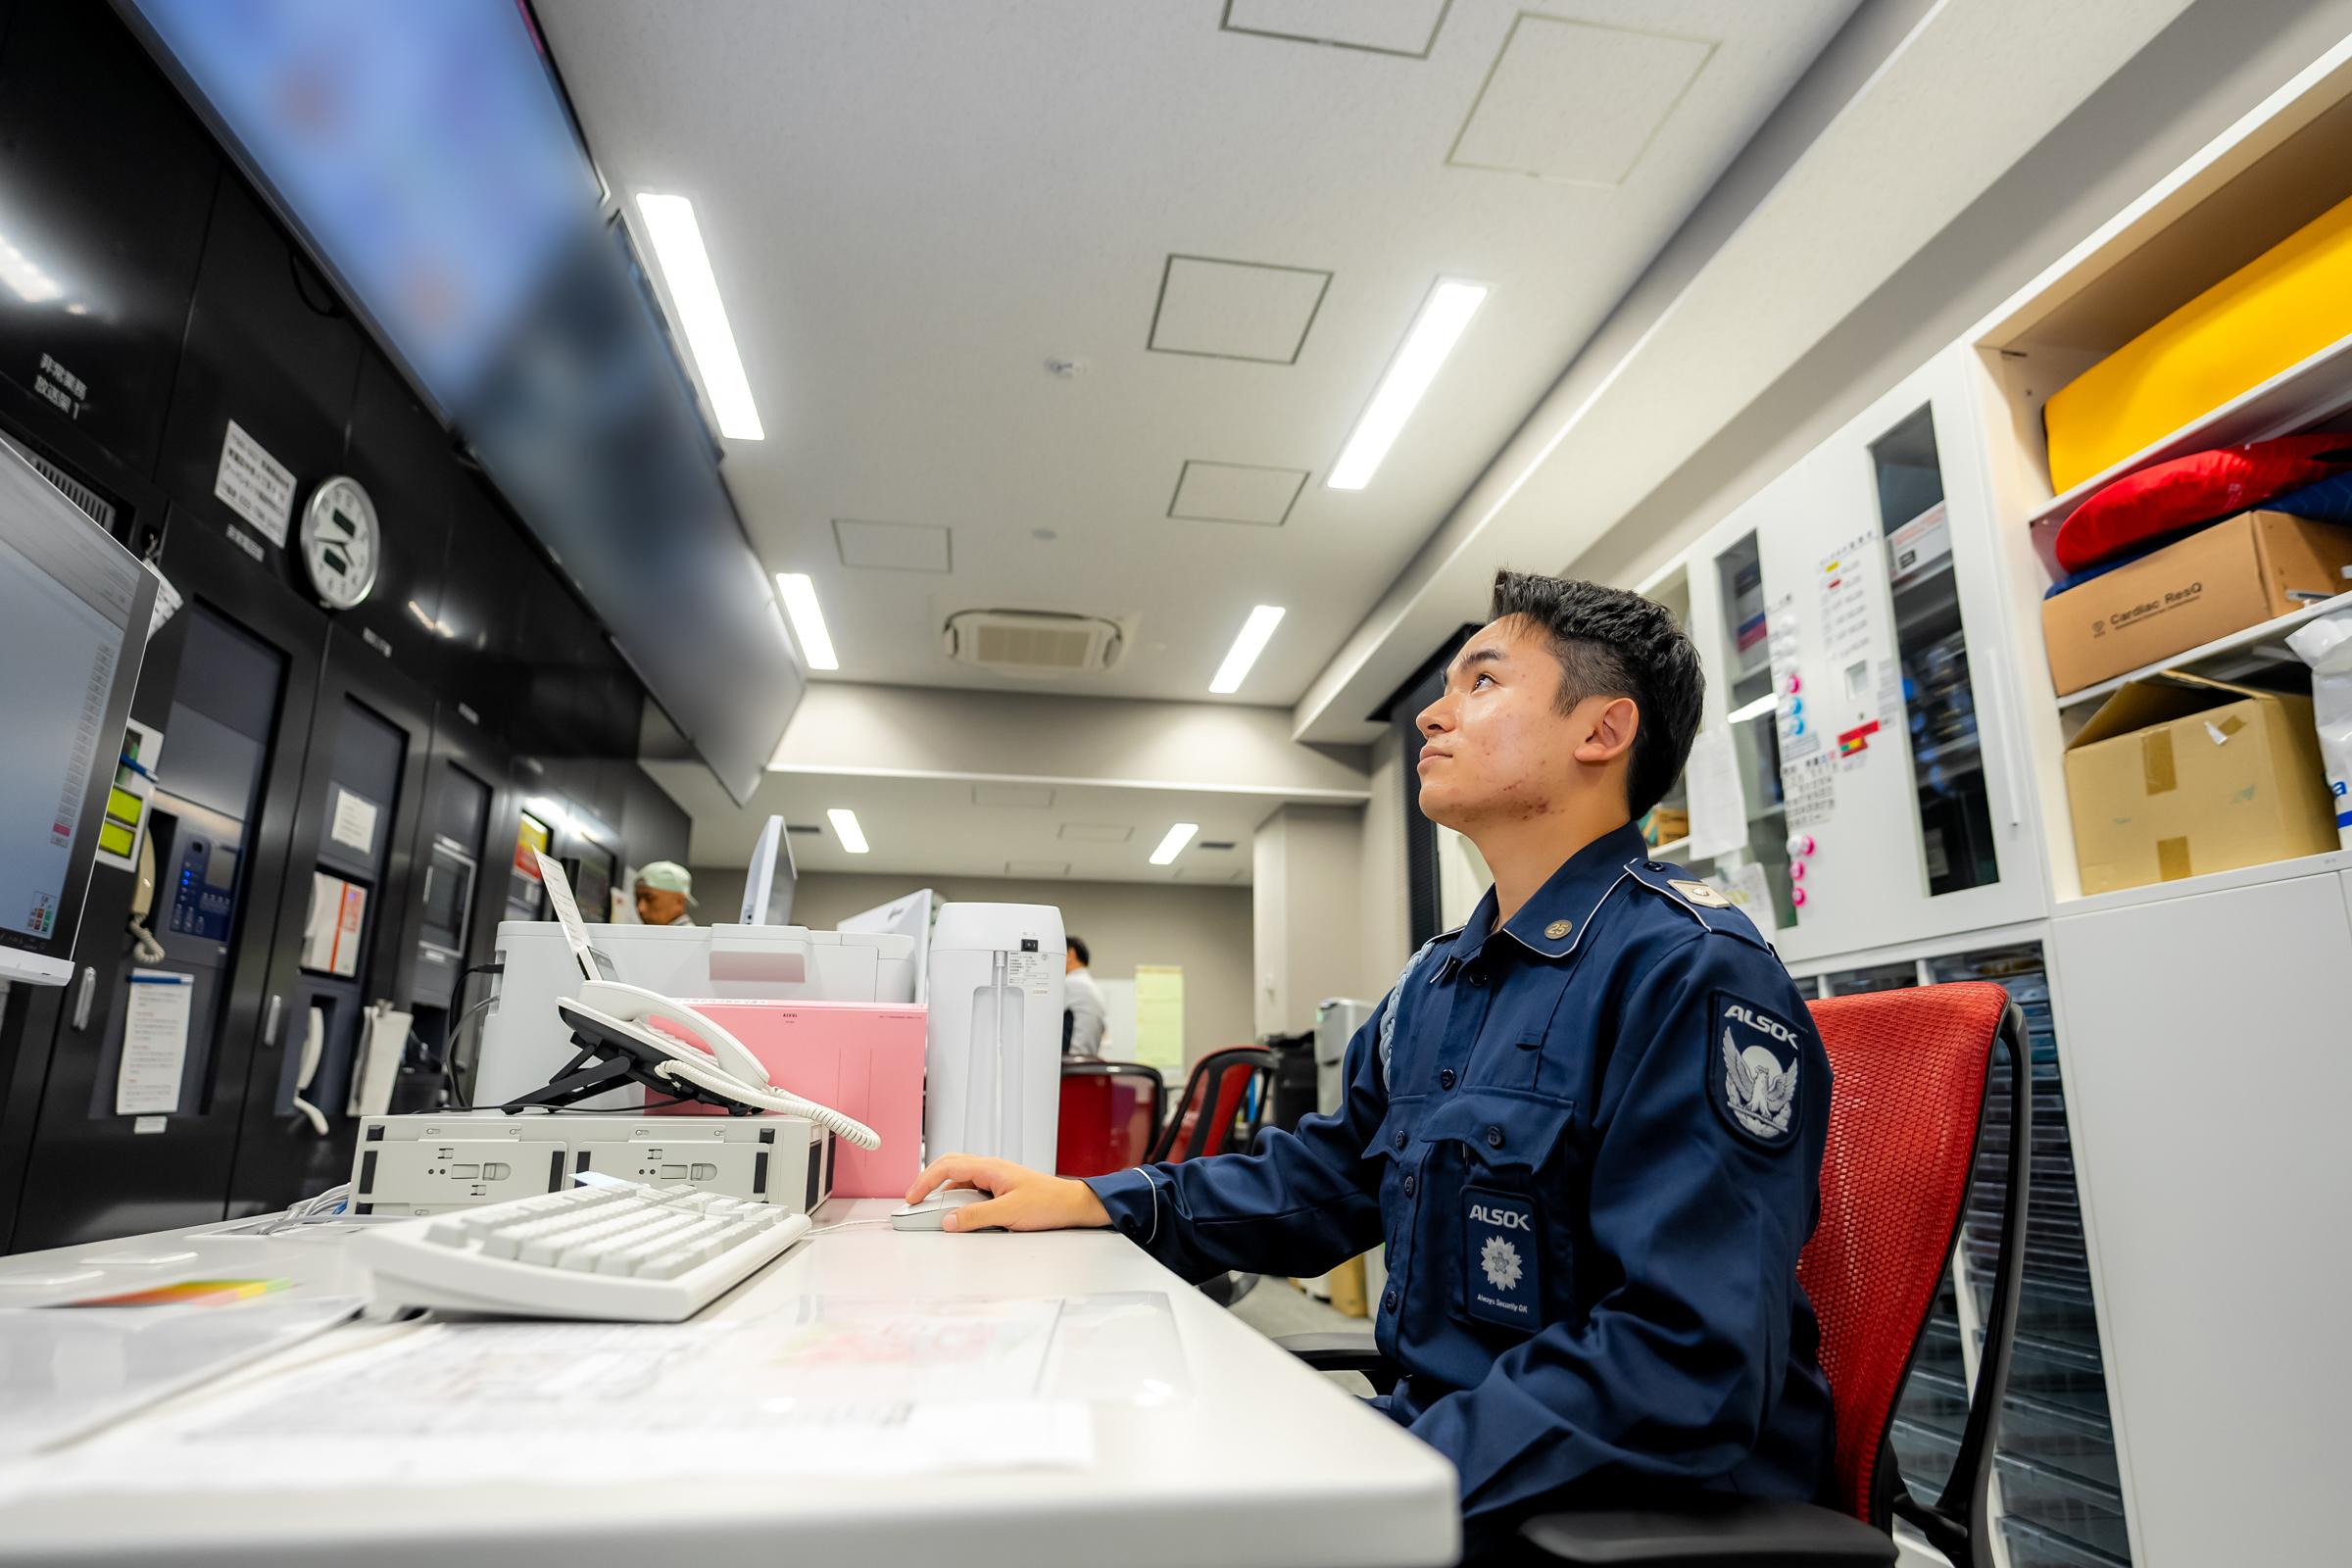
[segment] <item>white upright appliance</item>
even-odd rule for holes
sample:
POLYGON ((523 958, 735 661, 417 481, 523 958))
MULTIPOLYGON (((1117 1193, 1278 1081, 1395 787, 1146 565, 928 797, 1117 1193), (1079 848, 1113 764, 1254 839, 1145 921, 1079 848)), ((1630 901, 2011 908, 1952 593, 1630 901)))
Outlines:
POLYGON ((928 1158, 954 1152, 993 1155, 1043 1171, 1053 1170, 1056 1152, 1060 1047, 1066 944, 1060 910, 1049 906, 949 902, 941 907, 931 933, 928 965, 929 1029, 924 1132, 928 1158))
POLYGON ((1329 1114, 1340 1109, 1346 1095, 1345 1053, 1350 1039, 1372 1015, 1379 1004, 1354 999, 1331 998, 1319 1003, 1314 1035, 1314 1052, 1317 1068, 1319 1112, 1329 1114))

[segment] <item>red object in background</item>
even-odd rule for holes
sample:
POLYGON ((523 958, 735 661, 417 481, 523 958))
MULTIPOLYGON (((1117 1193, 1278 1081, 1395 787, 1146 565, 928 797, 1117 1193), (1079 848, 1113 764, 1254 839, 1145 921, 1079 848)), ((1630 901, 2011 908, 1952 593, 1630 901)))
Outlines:
MULTIPOLYGON (((1820 1361, 1832 1389, 1838 1436, 1830 1501, 1868 1522, 1886 1523, 1878 1469, 1897 1398, 1953 1251, 1970 1188, 1996 1042, 2006 1039, 2013 1056, 2004 1068, 2017 1121, 2005 1129, 2007 1148, 2030 1148, 2030 1123, 2022 1117, 2024 1027, 2001 986, 1971 981, 1831 999, 1810 1004, 1834 1076, 1828 1137, 1820 1183, 1820 1218, 1796 1270, 1821 1323, 1820 1361)), ((1986 1362, 2005 1380, 2018 1283, 2008 1268, 2021 1227, 2009 1214, 1986 1362)), ((1955 1483, 1958 1495, 1983 1497, 1996 1433, 1988 1423, 1960 1461, 1972 1471, 1955 1483)), ((2008 1201, 2022 1210, 2026 1197, 2023 1169, 2009 1173, 2008 1201)))
POLYGON ((1090 1060, 1064 1060, 1061 1071, 1055 1174, 1066 1177, 1102 1176, 1148 1162, 1167 1105, 1164 1080, 1155 1069, 1136 1063, 1090 1060))
POLYGON ((2107 484, 2084 501, 2060 524, 2053 550, 2061 569, 2070 574, 2167 536, 2251 509, 2283 493, 2352 469, 2352 435, 2321 432, 2200 452, 2147 467, 2107 484))
POLYGON ((1201 1059, 1189 1078, 1175 1117, 1163 1129, 1152 1156, 1153 1161, 1178 1161, 1235 1150, 1247 1151, 1266 1117, 1276 1060, 1272 1051, 1254 1047, 1234 1047, 1214 1052, 1201 1059), (1245 1108, 1245 1097, 1254 1081, 1261 1091, 1249 1105, 1250 1116, 1246 1125, 1236 1125, 1245 1108))

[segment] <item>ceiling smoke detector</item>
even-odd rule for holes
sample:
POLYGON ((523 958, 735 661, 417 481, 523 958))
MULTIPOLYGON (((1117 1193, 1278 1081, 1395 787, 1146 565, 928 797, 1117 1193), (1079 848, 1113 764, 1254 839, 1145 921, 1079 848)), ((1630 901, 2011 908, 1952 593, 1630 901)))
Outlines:
POLYGON ((1115 666, 1124 649, 1124 636, 1118 624, 1103 617, 1069 613, 1005 610, 970 610, 949 615, 943 630, 943 651, 956 662, 1001 673, 1033 678, 1102 673, 1115 666))

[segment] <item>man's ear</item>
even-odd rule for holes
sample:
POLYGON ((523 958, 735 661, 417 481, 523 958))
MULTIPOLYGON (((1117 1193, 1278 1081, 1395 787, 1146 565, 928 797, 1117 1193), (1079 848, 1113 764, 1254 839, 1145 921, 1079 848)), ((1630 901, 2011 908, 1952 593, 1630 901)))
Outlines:
POLYGON ((1588 730, 1572 754, 1577 761, 1592 764, 1604 764, 1624 755, 1632 745, 1638 732, 1639 716, 1638 705, 1628 697, 1615 697, 1583 705, 1590 714, 1584 720, 1588 730))

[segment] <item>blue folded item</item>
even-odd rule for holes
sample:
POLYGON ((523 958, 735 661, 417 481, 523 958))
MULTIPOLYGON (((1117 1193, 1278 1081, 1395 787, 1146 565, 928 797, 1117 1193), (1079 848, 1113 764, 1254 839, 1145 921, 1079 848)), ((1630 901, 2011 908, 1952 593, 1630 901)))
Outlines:
POLYGON ((2352 472, 2333 476, 2263 502, 2262 510, 2278 512, 2305 518, 2342 524, 2352 524, 2352 472))
MULTIPOLYGON (((2057 579, 2045 591, 2045 600, 2075 588, 2146 557, 2184 536, 2179 532, 2132 550, 2125 554, 2096 564, 2057 579)), ((2198 524, 2200 528, 2211 524, 2198 524)))

